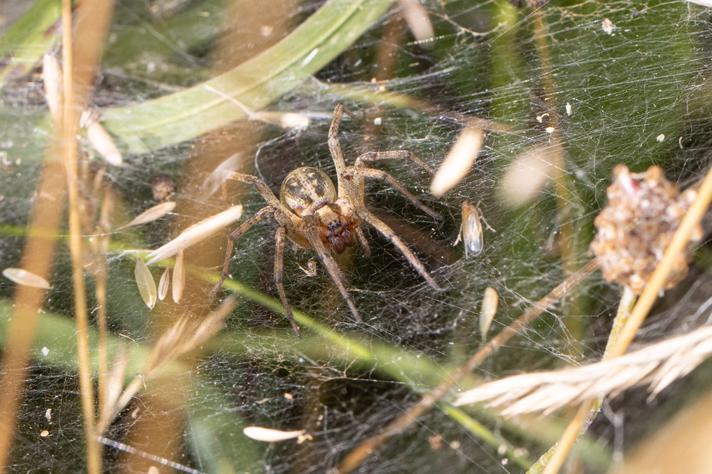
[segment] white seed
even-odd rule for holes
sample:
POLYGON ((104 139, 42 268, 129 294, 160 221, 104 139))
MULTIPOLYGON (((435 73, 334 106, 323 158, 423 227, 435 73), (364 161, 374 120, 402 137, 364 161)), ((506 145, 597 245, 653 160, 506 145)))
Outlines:
POLYGON ((665 139, 665 135, 663 134, 659 134, 656 138, 657 142, 663 142, 665 139))
POLYGON ((170 268, 166 267, 159 281, 158 290, 158 298, 161 302, 164 300, 167 294, 168 290, 170 286, 170 268))
POLYGON ((134 275, 138 290, 144 303, 151 309, 153 309, 157 300, 157 289, 152 275, 145 262, 141 258, 137 258, 134 275))
POLYGON ((42 74, 45 94, 45 98, 52 116, 55 121, 61 120, 61 101, 63 85, 62 84, 62 70, 56 57, 50 53, 43 56, 43 65, 42 74))
POLYGON ((533 200, 548 182, 555 172, 554 162, 561 151, 560 147, 556 145, 541 146, 537 145, 525 151, 516 157, 509 166, 502 179, 498 191, 499 198, 507 205, 511 207, 517 207, 525 204, 533 200))
POLYGON ((184 262, 184 251, 182 250, 178 252, 178 253, 174 267, 172 281, 172 298, 175 303, 179 303, 182 297, 185 285, 186 276, 184 262))
POLYGON ((482 340, 485 340, 488 332, 497 310, 498 306, 498 294, 495 289, 491 287, 487 287, 484 293, 481 308, 479 324, 482 340))
POLYGON ((433 195, 437 197, 441 197, 460 182, 467 174, 475 162, 484 141, 484 132, 480 128, 472 127, 467 127, 462 131, 460 135, 436 173, 431 183, 430 190, 433 195))
POLYGON ((166 201, 150 208, 140 214, 131 221, 118 229, 122 229, 147 223, 157 220, 171 212, 176 207, 176 203, 172 201, 166 201))
POLYGON ((571 116, 572 114, 572 107, 570 103, 568 101, 565 106, 565 108, 567 116, 571 116))
POLYGON ((273 429, 254 426, 248 426, 243 429, 244 435, 254 440, 266 442, 278 442, 291 439, 299 438, 305 434, 304 430, 290 431, 284 431, 273 429))
POLYGON ((52 416, 52 410, 53 409, 49 408, 45 411, 45 418, 49 421, 51 422, 52 416))
POLYGON ((417 41, 422 42, 432 41, 434 35, 434 30, 426 9, 422 6, 418 0, 399 0, 401 8, 401 12, 411 32, 417 41))
POLYGON ((190 227, 185 230, 175 238, 149 254, 149 260, 146 264, 150 265, 159 261, 176 255, 179 251, 189 247, 205 239, 217 231, 235 222, 241 217, 242 211, 242 205, 237 205, 215 215, 209 217, 190 227))
POLYGON ((103 126, 100 122, 96 121, 87 126, 87 139, 92 146, 105 161, 111 165, 116 166, 121 166, 123 163, 122 155, 115 143, 113 138, 103 126))
POLYGON ((51 289, 49 282, 40 276, 20 268, 5 268, 2 273, 6 278, 20 285, 43 289, 51 289))
POLYGON ((616 28, 616 27, 613 22, 609 19, 608 18, 604 18, 601 23, 601 27, 604 32, 609 35, 612 35, 616 28))

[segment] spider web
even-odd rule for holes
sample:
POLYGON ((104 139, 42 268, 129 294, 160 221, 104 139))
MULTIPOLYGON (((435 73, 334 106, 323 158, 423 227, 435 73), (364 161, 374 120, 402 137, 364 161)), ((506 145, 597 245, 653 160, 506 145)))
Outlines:
MULTIPOLYGON (((285 253, 285 287, 291 304, 343 337, 358 340, 371 352, 390 347, 375 363, 345 352, 306 330, 304 340, 295 339, 283 317, 244 297, 225 330, 202 354, 183 402, 162 411, 139 398, 128 407, 105 436, 148 452, 162 451, 149 434, 133 434, 142 419, 172 418, 180 428, 168 442, 175 454, 170 460, 208 472, 324 472, 413 403, 441 377, 475 351, 482 342, 477 323, 484 289, 495 287, 501 302, 489 334, 499 331, 590 258, 586 248, 593 235, 592 219, 603 205, 612 167, 621 162, 637 172, 655 163, 683 188, 697 181, 709 162, 709 12, 681 1, 557 1, 540 8, 551 68, 548 72, 533 38, 541 33, 531 9, 510 7, 505 2, 423 1, 436 33, 428 45, 414 41, 396 7, 320 73, 271 105, 269 111, 306 113, 312 118, 308 127, 298 130, 246 121, 179 145, 125 157, 124 167, 107 169, 107 179, 118 196, 117 222, 127 220, 155 204, 151 182, 161 174, 177 184, 178 213, 133 230, 113 233, 112 239, 133 248, 156 248, 198 218, 241 202, 248 217, 265 205, 256 191, 228 187, 209 198, 195 189, 217 165, 236 153, 243 168, 263 178, 276 193, 285 174, 300 166, 315 166, 336 177, 326 141, 333 103, 341 100, 354 114, 345 118, 340 138, 348 163, 366 150, 408 150, 437 168, 463 128, 451 115, 346 99, 338 87, 345 84, 357 91, 375 91, 371 79, 378 76, 389 90, 465 116, 487 118, 505 124, 510 130, 490 133, 473 169, 457 187, 440 200, 427 193, 430 178, 407 162, 376 163, 444 217, 434 221, 389 187, 375 182, 367 186, 366 203, 411 246, 445 292, 433 292, 389 241, 365 227, 372 254, 367 258, 357 250, 339 259, 364 322, 356 325, 320 263, 313 278, 303 272, 314 253, 288 244, 285 253), (515 157, 533 145, 550 143, 551 110, 558 114, 571 196, 565 203, 549 184, 532 201, 514 210, 497 198, 502 176, 515 157), (493 230, 484 229, 484 254, 464 258, 462 246, 456 246, 462 200, 477 203, 493 230), (245 438, 241 428, 250 425, 309 432, 311 440, 266 444, 245 438), (574 230, 572 255, 562 253, 561 232, 565 227, 574 230), (547 99, 542 79, 549 71, 555 86, 554 97, 547 99), (387 68, 378 53, 389 46, 393 53, 387 68)), ((227 1, 217 0, 145 2, 118 1, 94 100, 99 108, 140 102, 207 80, 231 54, 248 59, 256 49, 250 24, 230 30, 224 24, 227 1)), ((621 290, 594 275, 481 366, 475 375, 487 379, 581 363, 601 357, 621 290)), ((54 359, 55 346, 34 356, 18 422, 10 472, 67 472, 85 464, 77 372, 54 359)), ((0 219, 0 266, 17 266, 25 239, 20 235, 33 205, 47 131, 38 125, 46 109, 38 73, 8 83, 0 96, 0 219)), ((524 472, 505 450, 494 447, 436 408, 370 456, 359 472, 524 472)), ((662 424, 695 393, 709 387, 709 365, 705 365, 649 403, 644 390, 633 391, 606 404, 588 434, 587 469, 597 473, 662 424)), ((705 242, 697 248, 688 279, 660 300, 638 341, 652 341, 708 323, 710 302, 709 253, 705 242)), ((157 320, 140 300, 133 277, 133 260, 116 249, 109 257, 109 324, 112 336, 132 344, 149 344, 167 320, 157 320)), ((254 290, 276 297, 273 276, 274 223, 258 224, 239 241, 230 268, 231 277, 254 290)), ((512 444, 521 456, 535 461, 557 438, 518 421, 504 420, 485 410, 473 409, 469 414, 512 444)), ((60 244, 46 311, 68 317, 73 314, 69 251, 60 244)), ((322 2, 307 0, 288 8, 264 1, 276 35, 283 35, 318 9, 322 2)), ((162 311, 174 317, 206 309, 206 295, 162 311)), ((120 472, 129 460, 120 449, 105 448, 105 470, 120 472)), ((221 255, 223 236, 197 247, 221 255)), ((14 285, 3 279, 0 290, 7 305, 14 285)), ((559 414, 541 422, 561 426, 568 418, 559 414)), ((179 398, 168 389, 162 396, 179 398)))

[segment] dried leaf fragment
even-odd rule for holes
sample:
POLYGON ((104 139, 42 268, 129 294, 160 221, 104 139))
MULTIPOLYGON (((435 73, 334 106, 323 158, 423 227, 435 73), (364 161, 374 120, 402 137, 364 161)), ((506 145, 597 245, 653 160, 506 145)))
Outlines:
POLYGON ((498 294, 495 289, 491 287, 486 287, 481 305, 481 309, 479 321, 479 326, 482 340, 485 340, 492 322, 496 313, 498 306, 498 294))
POLYGON ((178 252, 178 254, 173 271, 172 282, 172 298, 175 303, 179 303, 182 297, 185 285, 186 277, 184 263, 184 251, 182 250, 178 252))
POLYGON ((151 309, 153 309, 157 300, 157 289, 151 273, 143 259, 137 257, 136 262, 134 275, 138 290, 145 304, 151 309))
POLYGON ((475 162, 484 142, 485 135, 483 130, 477 127, 469 126, 463 130, 443 162, 438 169, 431 183, 430 188, 431 193, 437 197, 441 197, 459 183, 467 174, 475 162))
POLYGON ((157 220, 171 212, 176 207, 176 203, 172 201, 168 201, 156 205, 144 211, 128 223, 118 229, 122 229, 147 223, 157 220))
POLYGON ((149 260, 146 264, 150 265, 164 259, 169 258, 175 255, 180 251, 205 239, 215 232, 237 221, 242 216, 242 205, 236 205, 222 212, 209 217, 192 226, 189 227, 175 238, 149 254, 149 260))
POLYGON ((285 431, 255 426, 248 426, 243 429, 243 434, 251 439, 264 442, 278 442, 298 438, 305 434, 305 430, 285 431))
POLYGON ((20 285, 37 288, 48 290, 51 289, 49 282, 40 276, 23 269, 10 267, 3 270, 2 274, 8 279, 20 285))

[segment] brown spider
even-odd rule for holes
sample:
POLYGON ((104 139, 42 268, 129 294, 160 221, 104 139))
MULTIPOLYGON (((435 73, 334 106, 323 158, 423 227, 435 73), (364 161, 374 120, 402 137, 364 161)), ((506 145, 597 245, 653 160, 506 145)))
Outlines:
POLYGON ((342 104, 337 104, 329 131, 328 144, 337 174, 338 193, 327 173, 312 167, 300 167, 290 172, 282 182, 279 200, 264 181, 254 176, 235 172, 229 174, 229 178, 254 185, 268 204, 229 235, 221 277, 214 290, 219 288, 226 277, 235 242, 251 227, 267 217, 272 217, 278 225, 275 236, 274 275, 279 297, 294 331, 298 334, 299 330, 293 318, 292 311, 287 299, 283 282, 283 260, 285 236, 301 247, 314 249, 357 321, 362 321, 346 287, 345 279, 332 254, 342 252, 358 240, 366 256, 370 255, 370 249, 361 228, 362 222, 368 223, 393 243, 420 275, 435 289, 440 289, 423 265, 415 255, 388 225, 367 209, 365 202, 365 178, 384 180, 401 193, 420 209, 434 218, 440 218, 436 212, 424 205, 395 178, 384 171, 366 166, 367 163, 388 159, 407 159, 432 174, 432 169, 408 151, 367 152, 359 156, 351 166, 347 166, 337 137, 343 112, 342 104))

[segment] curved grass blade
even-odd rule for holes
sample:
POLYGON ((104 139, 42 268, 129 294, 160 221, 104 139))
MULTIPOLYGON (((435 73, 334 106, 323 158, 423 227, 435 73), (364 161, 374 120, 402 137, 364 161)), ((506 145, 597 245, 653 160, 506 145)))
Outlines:
POLYGON ((295 87, 327 64, 348 47, 389 8, 394 0, 328 0, 321 8, 280 42, 252 59, 221 75, 183 91, 127 107, 113 108, 103 111, 103 125, 133 153, 145 152, 185 141, 247 116, 247 112, 223 96, 228 96, 253 111, 261 109, 295 87))

